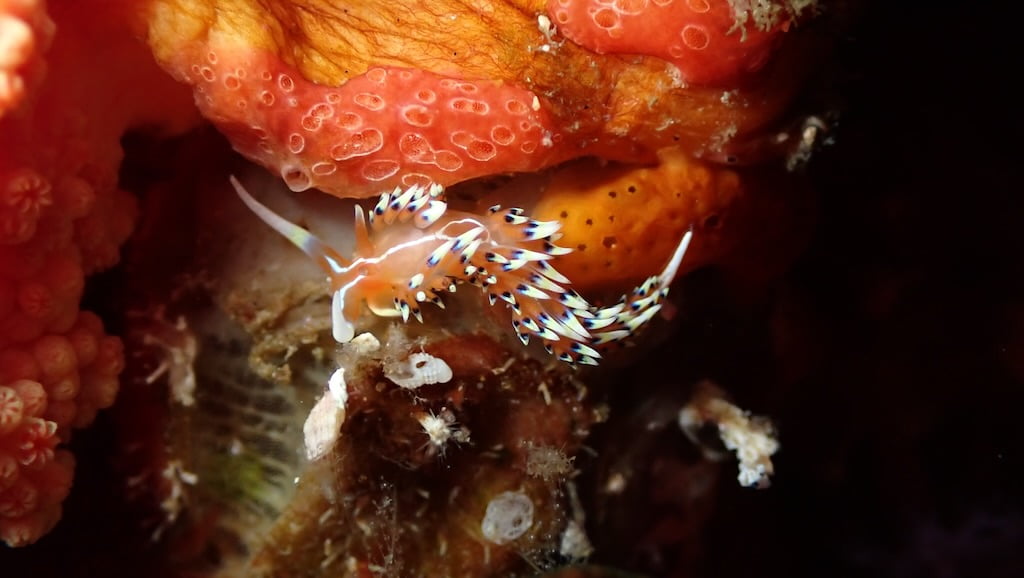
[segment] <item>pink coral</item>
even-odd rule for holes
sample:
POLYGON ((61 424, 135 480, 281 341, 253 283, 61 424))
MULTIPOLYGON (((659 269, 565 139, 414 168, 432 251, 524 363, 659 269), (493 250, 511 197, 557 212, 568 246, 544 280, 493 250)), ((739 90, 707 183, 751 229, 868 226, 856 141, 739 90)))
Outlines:
POLYGON ((114 403, 124 358, 120 339, 106 335, 99 317, 79 309, 86 275, 117 263, 119 247, 131 233, 137 213, 134 197, 116 187, 121 135, 132 126, 157 123, 181 129, 195 121, 188 98, 160 73, 143 47, 130 38, 111 7, 62 3, 51 7, 55 22, 75 23, 61 28, 49 47, 53 25, 40 3, 32 0, 0 0, 0 540, 15 547, 35 542, 61 518, 61 503, 71 488, 74 458, 59 445, 69 439, 73 428, 89 426, 98 411, 114 403))
POLYGON ((60 516, 60 504, 70 489, 74 460, 68 451, 55 449, 59 441, 57 424, 42 417, 47 409, 45 388, 39 382, 26 379, 20 379, 0 386, 0 539, 10 545, 17 546, 31 543, 55 524, 60 516))
POLYGON ((41 53, 51 42, 55 26, 46 13, 44 0, 0 0, 0 118, 4 117, 7 112, 17 107, 38 83, 42 80, 43 68, 41 53))

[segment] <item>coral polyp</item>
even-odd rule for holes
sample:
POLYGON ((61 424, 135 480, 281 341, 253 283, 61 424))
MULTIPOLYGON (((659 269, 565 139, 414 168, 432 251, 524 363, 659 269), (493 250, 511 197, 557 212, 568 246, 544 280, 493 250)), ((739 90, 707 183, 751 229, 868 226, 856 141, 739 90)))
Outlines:
POLYGON ((367 219, 361 206, 355 209, 356 255, 350 262, 306 230, 290 222, 257 201, 232 177, 231 181, 238 195, 257 216, 300 248, 323 268, 331 282, 333 337, 340 343, 351 341, 363 302, 379 317, 401 316, 404 322, 411 316, 422 322, 421 302, 444 306, 439 294, 455 291, 458 284, 472 284, 485 292, 492 305, 501 299, 512 311, 512 327, 525 346, 533 336, 543 340, 546 351, 571 364, 596 365, 601 356, 598 347, 629 337, 657 314, 681 263, 693 234, 685 232, 671 259, 660 274, 651 277, 612 307, 596 307, 570 288, 571 282, 550 263, 573 250, 556 245, 561 225, 556 221, 536 221, 524 215, 523 209, 492 206, 484 216, 448 209, 441 185, 417 185, 383 194, 367 219))

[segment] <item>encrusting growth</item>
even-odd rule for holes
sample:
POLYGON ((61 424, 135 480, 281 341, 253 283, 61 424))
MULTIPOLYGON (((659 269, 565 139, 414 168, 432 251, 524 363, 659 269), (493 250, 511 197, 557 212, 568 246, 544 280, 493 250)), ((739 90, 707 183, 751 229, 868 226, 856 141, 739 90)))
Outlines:
POLYGON ((762 0, 758 2, 743 0, 714 0, 606 2, 599 0, 548 0, 548 13, 561 32, 576 43, 600 54, 630 54, 655 56, 673 64, 686 82, 718 86, 731 86, 764 67, 779 44, 780 36, 795 26, 813 8, 814 0, 762 0))
POLYGON ((692 231, 684 234, 669 263, 659 275, 651 277, 612 307, 595 307, 570 288, 570 281, 552 266, 551 261, 573 250, 555 245, 561 225, 556 221, 537 221, 524 216, 522 209, 494 206, 483 216, 447 209, 440 185, 414 186, 383 194, 368 218, 357 205, 355 218, 356 245, 354 259, 346 260, 312 234, 276 214, 256 200, 232 177, 231 181, 240 197, 254 213, 311 257, 328 273, 333 294, 332 317, 334 338, 340 342, 351 341, 363 301, 378 316, 422 319, 420 304, 428 302, 444 308, 440 293, 455 291, 458 284, 467 283, 482 289, 491 303, 506 301, 512 312, 512 325, 524 345, 533 337, 540 338, 548 351, 564 362, 595 365, 601 357, 598 347, 630 336, 658 312, 690 242, 692 231))

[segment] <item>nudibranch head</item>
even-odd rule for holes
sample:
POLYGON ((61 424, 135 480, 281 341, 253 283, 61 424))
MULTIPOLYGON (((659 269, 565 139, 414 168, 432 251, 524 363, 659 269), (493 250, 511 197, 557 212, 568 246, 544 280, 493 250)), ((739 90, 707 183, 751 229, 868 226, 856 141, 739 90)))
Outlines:
POLYGON ((550 262, 572 250, 556 245, 560 224, 555 221, 537 221, 523 215, 522 209, 493 206, 485 216, 448 210, 439 185, 417 186, 382 194, 368 218, 357 205, 355 219, 356 249, 349 261, 307 231, 281 217, 254 199, 232 176, 231 182, 243 201, 261 219, 292 242, 321 266, 331 281, 333 337, 339 342, 351 341, 363 302, 378 316, 414 317, 422 322, 421 304, 428 302, 444 308, 440 293, 454 292, 459 284, 471 284, 483 290, 492 305, 500 300, 509 304, 514 332, 525 345, 533 336, 543 340, 544 348, 564 362, 595 365, 600 358, 599 346, 626 338, 655 316, 677 273, 693 233, 687 231, 661 274, 651 277, 612 307, 595 307, 570 288, 570 281, 555 269, 550 262))

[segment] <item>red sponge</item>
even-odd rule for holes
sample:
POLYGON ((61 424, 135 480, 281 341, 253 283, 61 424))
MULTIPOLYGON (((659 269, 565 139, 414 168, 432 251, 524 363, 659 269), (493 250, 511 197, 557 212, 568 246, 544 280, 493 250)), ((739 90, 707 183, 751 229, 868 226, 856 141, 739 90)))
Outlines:
POLYGON ((788 29, 792 15, 785 2, 759 3, 757 10, 749 7, 753 3, 734 0, 549 0, 548 11, 553 21, 565 36, 580 45, 600 54, 620 53, 656 56, 675 64, 687 83, 730 87, 747 75, 760 69, 768 60, 782 32, 788 29))
POLYGON ((446 184, 497 173, 535 170, 564 158, 552 121, 531 91, 499 82, 458 80, 422 70, 388 67, 373 68, 337 87, 320 85, 306 80, 274 56, 220 49, 209 51, 205 65, 193 65, 187 80, 196 84, 198 106, 230 139, 239 152, 272 168, 280 168, 282 178, 294 191, 315 187, 339 196, 356 197, 395 186, 431 182, 446 184))

